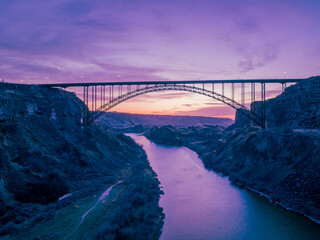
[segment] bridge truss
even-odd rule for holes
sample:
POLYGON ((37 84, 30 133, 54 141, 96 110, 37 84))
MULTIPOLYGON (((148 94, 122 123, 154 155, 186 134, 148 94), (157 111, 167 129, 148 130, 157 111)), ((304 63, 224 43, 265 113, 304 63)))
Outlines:
POLYGON ((304 79, 252 79, 250 80, 213 80, 179 81, 160 81, 138 82, 108 82, 92 83, 48 84, 40 84, 41 86, 66 88, 75 87, 83 87, 83 102, 89 107, 83 109, 83 126, 87 127, 103 114, 119 104, 130 99, 147 93, 163 91, 182 91, 200 94, 217 100, 239 111, 246 116, 253 122, 263 128, 266 128, 265 117, 266 84, 273 84, 277 83, 282 85, 282 92, 286 87, 286 83, 295 83, 304 79), (250 84, 250 91, 251 99, 246 103, 246 85, 250 84), (245 105, 254 102, 259 99, 259 109, 254 109, 255 103, 250 109, 245 105), (240 97, 235 95, 235 84, 240 85, 240 97), (227 85, 231 91, 228 97, 225 91, 227 85), (217 85, 220 85, 219 93, 215 90, 217 85))

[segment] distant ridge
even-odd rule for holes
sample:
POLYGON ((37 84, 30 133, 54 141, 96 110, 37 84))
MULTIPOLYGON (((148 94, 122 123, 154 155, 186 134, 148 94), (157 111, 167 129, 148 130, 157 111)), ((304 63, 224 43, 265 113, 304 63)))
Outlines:
POLYGON ((124 128, 133 127, 139 125, 141 125, 145 127, 170 125, 175 126, 188 126, 211 125, 218 125, 226 127, 234 123, 234 121, 230 119, 226 118, 207 117, 197 116, 186 116, 168 115, 164 115, 132 114, 126 113, 108 112, 101 116, 98 121, 106 123, 109 127, 118 128, 124 128))

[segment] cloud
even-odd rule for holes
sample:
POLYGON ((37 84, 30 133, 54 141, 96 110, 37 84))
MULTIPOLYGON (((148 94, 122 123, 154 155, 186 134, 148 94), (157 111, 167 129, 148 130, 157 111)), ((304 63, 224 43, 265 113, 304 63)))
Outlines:
POLYGON ((259 67, 262 67, 273 61, 277 59, 279 51, 277 46, 274 44, 269 43, 265 43, 265 44, 260 46, 256 48, 252 47, 251 48, 245 47, 241 45, 240 44, 235 46, 236 51, 244 58, 238 62, 238 64, 240 71, 245 73, 249 71, 253 70, 259 67))
POLYGON ((34 82, 39 81, 48 75, 57 81, 78 81, 80 75, 85 75, 87 81, 113 81, 121 74, 121 80, 135 81, 156 80, 159 73, 161 79, 215 79, 238 78, 240 72, 249 73, 253 76, 268 76, 278 74, 280 66, 287 69, 297 69, 293 74, 298 71, 302 72, 305 68, 298 66, 302 63, 309 66, 311 74, 315 75, 318 65, 316 60, 319 55, 304 51, 305 48, 312 49, 319 45, 318 17, 314 10, 319 3, 306 2, 297 4, 290 1, 259 1, 245 0, 240 2, 235 0, 225 1, 194 0, 130 1, 96 0, 89 1, 81 0, 65 0, 45 1, 39 0, 17 1, 2 0, 0 14, 0 69, 5 78, 12 81, 20 79, 24 75, 33 76, 34 82), (301 54, 293 57, 298 46, 301 50, 301 54), (298 26, 303 32, 298 34, 294 29, 298 26), (286 54, 282 54, 284 48, 288 48, 286 54), (308 47, 305 43, 308 38, 308 47))
POLYGON ((104 63, 99 61, 93 60, 92 59, 92 63, 100 68, 110 75, 114 77, 114 81, 121 81, 124 79, 137 80, 141 80, 141 77, 146 78, 154 78, 154 77, 159 70, 159 69, 152 68, 146 67, 145 68, 141 67, 137 67, 122 65, 117 65, 109 61, 109 63, 104 63))
POLYGON ((230 45, 231 48, 239 55, 238 60, 238 64, 239 72, 245 73, 256 69, 257 68, 262 67, 278 59, 280 49, 278 40, 271 39, 263 29, 263 24, 266 13, 260 11, 262 9, 256 9, 259 13, 249 12, 247 8, 236 8, 231 18, 230 29, 223 34, 220 39, 230 45))
POLYGON ((172 99, 176 99, 182 97, 191 97, 195 94, 187 92, 186 92, 162 92, 159 94, 158 92, 156 97, 159 98, 168 100, 172 99))
POLYGON ((219 106, 222 106, 226 104, 219 102, 211 102, 209 103, 205 103, 205 105, 219 106))
MULTIPOLYGON (((16 72, 28 71, 42 74, 44 73, 36 71, 43 65, 40 61, 35 61, 36 57, 43 59, 48 62, 58 58, 70 61, 88 63, 94 54, 98 58, 105 52, 115 54, 118 50, 111 44, 127 41, 129 37, 127 35, 129 27, 120 19, 115 17, 114 14, 107 14, 112 10, 105 7, 102 1, 94 1, 90 2, 84 1, 45 1, 31 0, 27 1, 12 2, 6 1, 1 5, 0 30, 0 64, 4 63, 12 65, 16 72), (36 65, 40 65, 39 68, 31 67, 20 69, 23 60, 27 66, 36 65), (17 63, 8 60, 8 53, 15 56, 17 63), (100 9, 107 9, 101 12, 100 9)), ((51 62, 52 68, 58 68, 53 61, 51 62)), ((74 70, 69 68, 62 72, 72 71, 74 70)))

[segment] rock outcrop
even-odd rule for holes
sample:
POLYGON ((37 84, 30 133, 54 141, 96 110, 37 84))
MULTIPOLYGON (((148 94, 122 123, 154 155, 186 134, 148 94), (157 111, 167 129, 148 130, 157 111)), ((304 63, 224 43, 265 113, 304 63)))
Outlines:
POLYGON ((206 166, 228 176, 234 182, 240 185, 253 189, 266 195, 273 201, 279 203, 287 208, 292 209, 319 221, 320 219, 320 200, 319 202, 320 190, 318 183, 320 180, 320 134, 311 135, 307 133, 295 132, 286 127, 282 128, 262 130, 256 127, 248 127, 229 136, 223 146, 214 154, 205 156, 206 166))
MULTIPOLYGON (((285 126, 295 129, 320 129, 320 76, 319 76, 306 79, 286 88, 284 92, 277 97, 267 100, 265 104, 266 108, 266 127, 285 126)), ((236 125, 241 126, 250 124, 241 113, 237 111, 236 118, 236 125)), ((261 103, 258 101, 251 104, 251 109, 254 109, 259 116, 261 103)))

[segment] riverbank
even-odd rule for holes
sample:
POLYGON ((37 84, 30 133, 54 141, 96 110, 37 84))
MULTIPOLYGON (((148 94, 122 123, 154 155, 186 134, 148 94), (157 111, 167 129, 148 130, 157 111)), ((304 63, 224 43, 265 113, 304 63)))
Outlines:
POLYGON ((129 134, 137 143, 142 146, 148 157, 151 166, 158 175, 164 194, 160 200, 160 205, 164 210, 166 216, 161 240, 182 239, 204 239, 227 240, 241 239, 280 240, 286 239, 297 240, 305 239, 312 240, 318 240, 320 236, 320 230, 319 225, 298 214, 288 211, 281 207, 271 203, 265 198, 253 192, 235 185, 231 184, 229 180, 212 171, 205 169, 203 163, 195 152, 185 147, 180 147, 156 144, 140 134, 129 134))
POLYGON ((304 215, 315 221, 319 222, 320 216, 320 190, 317 183, 320 181, 319 156, 320 152, 319 145, 319 138, 315 135, 304 134, 299 132, 294 132, 287 128, 279 128, 263 130, 257 127, 249 127, 242 129, 233 128, 233 127, 222 130, 214 127, 205 126, 201 128, 175 128, 169 126, 160 128, 153 128, 145 135, 154 142, 188 147, 196 152, 203 162, 206 168, 212 170, 228 177, 233 183, 260 193, 266 196, 273 202, 304 215))
POLYGON ((8 239, 35 239, 63 239, 76 228, 80 217, 96 203, 96 198, 108 188, 118 182, 124 181, 110 190, 110 200, 99 202, 96 208, 86 216, 84 222, 75 234, 70 235, 70 239, 94 239, 111 234, 115 237, 130 236, 146 236, 150 239, 156 239, 160 236, 163 219, 162 209, 158 205, 161 192, 156 175, 150 167, 144 151, 130 138, 122 134, 116 133, 100 124, 94 124, 84 132, 81 126, 82 109, 87 106, 72 93, 60 90, 26 85, 7 84, 0 90, 0 99, 2 104, 0 108, 0 177, 0 236, 8 239), (138 217, 145 212, 144 218, 138 217), (133 228, 138 224, 140 228, 133 228), (124 218, 128 220, 123 223, 124 218))

